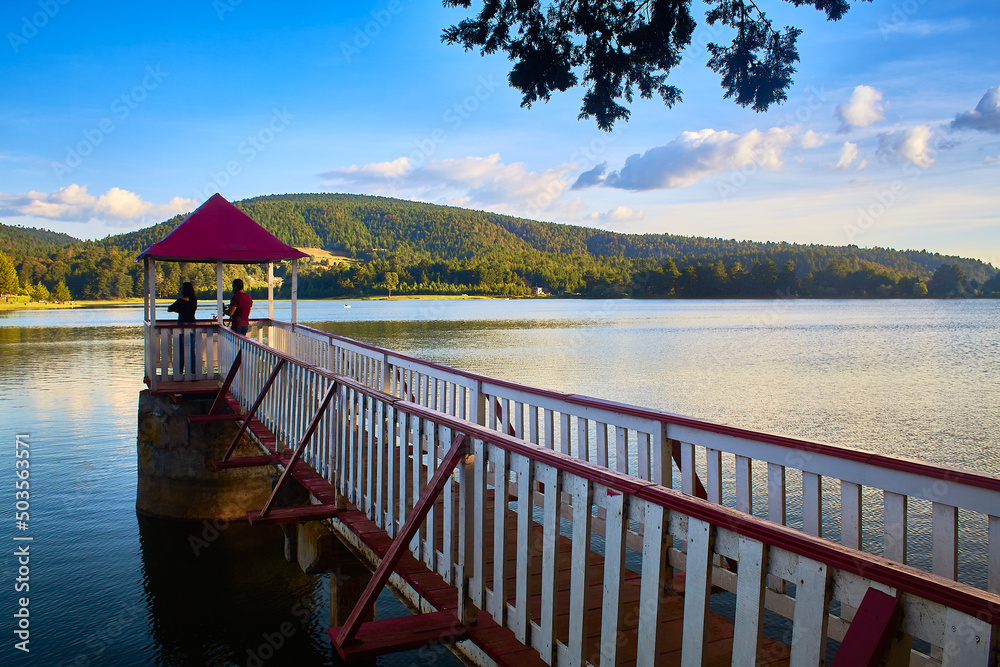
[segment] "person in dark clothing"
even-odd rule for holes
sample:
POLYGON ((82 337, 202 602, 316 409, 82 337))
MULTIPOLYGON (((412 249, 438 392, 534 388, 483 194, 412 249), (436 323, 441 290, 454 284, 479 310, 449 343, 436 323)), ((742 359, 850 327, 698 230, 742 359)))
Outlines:
MULTIPOLYGON (((181 292, 181 296, 167 308, 169 312, 176 312, 178 316, 178 324, 196 324, 195 314, 197 307, 197 300, 192 282, 183 282, 181 292)), ((178 343, 179 373, 183 376, 185 368, 185 334, 183 331, 179 334, 178 343)), ((196 351, 194 340, 195 334, 190 332, 191 369, 195 369, 197 365, 195 357, 196 351)))
POLYGON ((240 279, 234 279, 232 284, 234 293, 229 306, 225 314, 230 316, 230 326, 232 330, 241 335, 246 335, 249 331, 249 316, 253 301, 251 297, 244 291, 244 282, 240 279))

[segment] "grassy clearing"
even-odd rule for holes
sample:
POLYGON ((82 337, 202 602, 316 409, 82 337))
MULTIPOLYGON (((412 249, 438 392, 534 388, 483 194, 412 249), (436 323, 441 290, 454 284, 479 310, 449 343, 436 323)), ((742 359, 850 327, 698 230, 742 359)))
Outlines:
POLYGON ((358 262, 358 260, 350 257, 345 253, 333 252, 318 248, 306 247, 301 247, 297 249, 310 255, 309 261, 313 263, 324 265, 334 265, 340 263, 353 264, 358 262))

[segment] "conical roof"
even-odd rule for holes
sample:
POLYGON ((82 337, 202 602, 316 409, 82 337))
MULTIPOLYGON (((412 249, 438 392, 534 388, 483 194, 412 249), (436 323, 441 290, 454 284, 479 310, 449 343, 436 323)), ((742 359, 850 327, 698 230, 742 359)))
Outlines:
POLYGON ((219 194, 217 192, 162 239, 142 252, 136 259, 149 258, 160 261, 199 262, 213 262, 220 261, 233 264, 253 264, 308 257, 308 255, 281 241, 219 194))

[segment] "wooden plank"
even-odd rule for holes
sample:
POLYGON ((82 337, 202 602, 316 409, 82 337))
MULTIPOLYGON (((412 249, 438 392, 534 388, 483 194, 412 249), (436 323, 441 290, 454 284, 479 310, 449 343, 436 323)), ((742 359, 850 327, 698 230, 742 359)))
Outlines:
POLYGON ((493 607, 490 611, 496 623, 502 626, 506 625, 507 609, 505 583, 507 575, 505 570, 507 537, 506 532, 506 517, 508 502, 508 483, 509 455, 506 449, 494 446, 490 446, 491 458, 494 464, 494 485, 493 560, 493 607))
POLYGON ((581 667, 586 664, 586 639, 588 635, 586 592, 590 585, 589 576, 591 553, 591 507, 593 503, 593 489, 590 481, 583 477, 570 476, 566 483, 566 491, 572 495, 573 509, 573 528, 571 554, 572 570, 570 585, 569 627, 568 634, 568 663, 576 667, 581 667))
POLYGON ((650 459, 650 452, 649 448, 650 440, 650 434, 643 432, 637 432, 638 462, 638 467, 637 476, 646 480, 651 480, 650 459))
POLYGON ((841 480, 841 543, 845 546, 856 549, 860 548, 862 529, 862 489, 861 485, 841 480))
POLYGON ((212 460, 211 465, 216 470, 255 467, 279 464, 285 463, 288 459, 287 455, 277 454, 253 456, 230 458, 227 462, 220 459, 212 460))
POLYGON ((869 587, 832 662, 831 667, 877 667, 886 655, 899 627, 902 615, 902 608, 898 599, 874 588, 869 587))
POLYGON ((238 421, 244 419, 243 415, 236 413, 227 413, 223 414, 189 415, 187 418, 188 423, 218 423, 230 421, 238 421))
POLYGON ((536 469, 536 478, 544 485, 543 502, 543 532, 541 558, 542 562, 541 591, 541 605, 537 640, 533 637, 532 643, 538 650, 540 655, 545 662, 553 664, 556 652, 555 600, 556 594, 556 570, 559 557, 560 535, 560 520, 561 474, 554 466, 538 465, 536 469))
POLYGON ((606 468, 608 464, 607 426, 606 423, 596 422, 597 456, 595 463, 598 465, 606 468))
POLYGON ((735 503, 737 511, 747 514, 752 514, 752 462, 748 457, 737 455, 735 458, 735 465, 736 499, 735 503))
POLYGON ((628 431, 624 428, 620 426, 615 426, 616 442, 616 470, 624 474, 629 474, 628 436, 628 431))
MULTIPOLYGON (((458 560, 456 569, 458 614, 461 622, 466 625, 475 622, 478 613, 485 605, 485 591, 483 575, 485 568, 481 534, 477 532, 477 524, 483 524, 486 513, 485 482, 486 443, 480 438, 474 438, 466 443, 466 452, 471 452, 473 457, 465 456, 459 468, 459 513, 458 560), (479 489, 484 491, 482 499, 475 497, 479 489), (481 539, 472 543, 477 535, 481 539), (470 600, 478 609, 471 607, 470 600)), ((450 480, 446 484, 446 488, 450 488, 450 480)))
POLYGON ((1000 594, 1000 516, 988 515, 988 581, 987 590, 992 593, 1000 594))
POLYGON ((616 665, 622 615, 622 593, 624 572, 625 532, 627 528, 628 496, 619 492, 608 489, 605 501, 607 512, 605 530, 603 601, 601 616, 600 665, 606 667, 616 665))
POLYGON ((706 450, 707 476, 707 500, 716 504, 722 504, 722 474, 721 451, 710 448, 706 450))
POLYGON ((396 478, 399 460, 397 453, 400 443, 403 439, 399 433, 400 425, 397 419, 398 414, 394 406, 390 402, 387 406, 387 421, 388 435, 384 449, 386 450, 386 495, 385 526, 389 536, 395 536, 399 525, 396 517, 398 512, 397 497, 398 483, 396 478))
POLYGON ((940 503, 934 502, 932 508, 933 573, 951 580, 957 580, 958 526, 958 508, 940 503))
POLYGON ((672 443, 666 434, 667 425, 660 422, 651 434, 652 438, 651 444, 653 472, 652 481, 668 488, 672 488, 672 443))
POLYGON ((907 563, 907 497, 899 494, 884 491, 884 557, 900 563, 907 563))
MULTIPOLYGON (((530 541, 533 505, 532 500, 534 484, 534 462, 526 456, 515 455, 510 458, 511 467, 517 474, 518 499, 517 504, 517 538, 518 542, 516 573, 531 573, 533 557, 530 541)), ((518 576, 515 588, 515 611, 512 623, 515 636, 523 643, 528 644, 531 616, 530 618, 529 600, 531 593, 530 576, 518 576)))
POLYGON ((803 471, 802 476, 803 492, 802 505, 803 531, 810 535, 821 536, 822 526, 822 479, 820 475, 803 471))
POLYGON ((267 516, 262 517, 262 513, 256 510, 248 511, 247 516, 249 523, 253 525, 267 523, 293 523, 312 520, 321 520, 336 516, 342 511, 334 505, 321 504, 296 507, 281 507, 270 510, 267 516))
POLYGON ((945 614, 945 630, 943 644, 942 667, 969 667, 973 665, 996 665, 997 656, 990 653, 995 649, 997 640, 994 634, 997 630, 985 621, 953 609, 948 609, 945 614))
POLYGON ((684 605, 681 666, 686 667, 702 667, 706 658, 706 641, 707 619, 711 584, 712 552, 714 529, 708 522, 688 516, 687 528, 684 605))
POLYGON ((374 507, 377 518, 376 523, 381 527, 385 525, 386 496, 386 457, 388 449, 388 443, 385 420, 387 407, 385 401, 379 400, 376 407, 375 428, 377 433, 376 444, 376 462, 375 467, 376 485, 374 507))
POLYGON ((347 645, 337 644, 336 639, 343 627, 330 628, 328 633, 343 660, 369 660, 382 655, 429 646, 454 643, 469 638, 469 630, 460 623, 454 611, 439 611, 395 618, 366 622, 359 629, 355 637, 355 641, 347 645))
POLYGON ((556 450, 554 428, 554 415, 552 409, 543 409, 544 421, 544 446, 549 449, 556 450))
POLYGON ((828 617, 828 597, 830 572, 827 565, 803 556, 799 556, 796 583, 795 609, 793 622, 790 667, 814 667, 825 661, 828 617))
POLYGON ((664 539, 665 531, 664 510, 662 506, 646 502, 644 506, 643 531, 642 576, 640 587, 639 620, 637 631, 637 648, 636 663, 638 667, 652 667, 657 664, 661 645, 661 621, 663 614, 663 600, 667 579, 667 550, 664 539))
POLYGON ((572 455, 572 433, 570 425, 570 414, 564 412, 560 414, 560 451, 565 454, 572 455))
POLYGON ((767 571, 767 549, 762 542, 740 536, 738 544, 738 559, 739 565, 737 577, 735 624, 733 643, 732 665, 737 666, 755 667, 758 663, 761 648, 765 594, 765 575, 767 571))
POLYGON ((591 461, 594 457, 590 451, 589 423, 587 419, 583 417, 577 417, 577 447, 578 445, 577 457, 586 461, 591 461))
POLYGON ((694 484, 695 474, 695 451, 693 443, 680 442, 681 462, 681 466, 682 492, 693 496, 695 492, 694 484))
POLYGON ((784 526, 786 522, 786 471, 785 466, 768 462, 767 467, 767 478, 768 482, 767 493, 768 520, 784 526))

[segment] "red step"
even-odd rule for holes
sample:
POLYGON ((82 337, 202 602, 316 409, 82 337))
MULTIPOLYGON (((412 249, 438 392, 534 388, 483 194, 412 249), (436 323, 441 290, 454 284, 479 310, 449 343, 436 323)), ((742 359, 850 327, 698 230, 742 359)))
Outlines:
POLYGON ((191 415, 187 418, 189 423, 206 423, 232 421, 237 421, 243 419, 245 416, 238 414, 218 414, 214 415, 191 415))
POLYGON ((341 629, 340 627, 329 628, 328 633, 341 657, 346 660, 371 658, 400 651, 416 649, 428 646, 454 643, 468 638, 470 630, 461 624, 454 611, 440 611, 362 623, 354 639, 343 646, 336 646, 336 639, 341 629))
POLYGON ((238 457, 230 458, 227 462, 220 459, 211 460, 212 467, 216 470, 265 466, 283 463, 288 458, 284 455, 276 454, 267 455, 238 457))
POLYGON ((247 511, 247 519, 251 524, 270 523, 295 523, 307 520, 317 520, 329 518, 337 515, 340 511, 335 505, 326 504, 295 507, 281 507, 271 509, 265 518, 260 518, 261 511, 257 510, 247 511))

